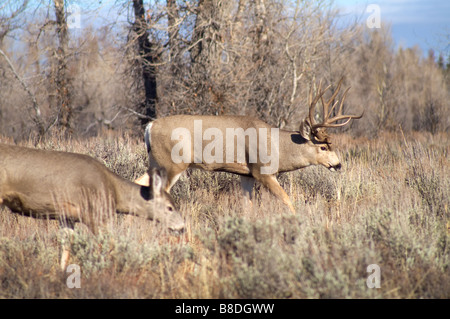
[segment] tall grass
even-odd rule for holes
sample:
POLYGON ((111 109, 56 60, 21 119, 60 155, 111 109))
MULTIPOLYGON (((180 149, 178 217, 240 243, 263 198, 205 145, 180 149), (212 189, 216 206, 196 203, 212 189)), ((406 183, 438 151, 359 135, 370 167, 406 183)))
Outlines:
MULTIPOLYGON (((335 137, 344 169, 339 173, 332 173, 322 167, 311 167, 279 176, 280 183, 290 196, 296 209, 296 215, 292 214, 263 187, 257 186, 256 200, 252 209, 244 208, 239 198, 240 193, 238 177, 230 174, 188 171, 173 188, 172 193, 188 225, 187 232, 179 238, 168 234, 156 224, 129 216, 118 216, 109 230, 95 237, 82 225, 77 225, 71 245, 72 254, 70 262, 79 265, 81 270, 81 288, 67 288, 66 279, 70 275, 59 270, 60 239, 57 222, 33 219, 10 213, 6 208, 0 208, 0 298, 447 298, 450 294, 450 235, 449 231, 450 169, 448 158, 450 143, 447 135, 412 134, 406 137, 390 133, 371 140, 353 139, 345 135, 335 137), (367 267, 376 263, 381 269, 381 288, 368 289, 366 282, 368 276, 367 267)), ((102 160, 110 169, 131 180, 145 172, 147 164, 142 143, 127 136, 67 141, 56 136, 35 147, 85 153, 102 160)))

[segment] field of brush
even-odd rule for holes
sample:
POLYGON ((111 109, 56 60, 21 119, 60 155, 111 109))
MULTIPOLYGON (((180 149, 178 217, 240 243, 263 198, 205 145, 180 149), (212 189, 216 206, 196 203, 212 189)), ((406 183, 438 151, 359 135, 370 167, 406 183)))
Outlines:
MULTIPOLYGON (((186 233, 179 237, 170 234, 156 224, 130 216, 119 216, 103 234, 94 237, 83 225, 77 224, 71 246, 72 255, 69 263, 78 265, 81 271, 80 288, 68 288, 67 281, 70 274, 59 270, 60 234, 57 221, 39 220, 10 213, 7 208, 0 208, 0 298, 448 298, 450 294, 450 167, 449 160, 450 140, 448 134, 415 133, 408 135, 390 133, 379 136, 375 139, 354 139, 346 135, 337 135, 334 143, 344 168, 337 174, 322 167, 312 167, 278 176, 280 183, 292 200, 297 213, 293 215, 265 189, 257 185, 256 200, 251 211, 245 210, 240 200, 239 177, 230 174, 189 171, 172 187, 172 194, 188 225, 186 233), (366 281, 371 274, 366 268, 374 263, 380 268, 380 288, 369 288, 366 281)), ((128 136, 96 138, 85 140, 65 140, 56 136, 40 144, 20 143, 28 146, 85 153, 97 158, 114 171, 132 181, 146 171, 147 159, 142 141, 128 136)), ((13 142, 0 136, 0 142, 13 142)))

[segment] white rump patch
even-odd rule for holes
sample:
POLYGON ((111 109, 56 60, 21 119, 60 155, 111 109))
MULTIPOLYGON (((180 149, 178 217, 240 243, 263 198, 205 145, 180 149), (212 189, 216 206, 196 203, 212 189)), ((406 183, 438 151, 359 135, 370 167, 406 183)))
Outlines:
POLYGON ((144 137, 147 153, 150 153, 151 149, 151 143, 150 145, 151 137, 151 130, 153 123, 154 122, 150 122, 146 127, 144 137))

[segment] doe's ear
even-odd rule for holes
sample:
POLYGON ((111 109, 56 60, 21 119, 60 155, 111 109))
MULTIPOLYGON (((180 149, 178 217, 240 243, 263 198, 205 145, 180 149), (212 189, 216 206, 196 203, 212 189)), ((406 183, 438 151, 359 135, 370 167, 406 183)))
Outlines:
POLYGON ((150 180, 150 184, 152 188, 154 194, 158 195, 161 194, 166 185, 167 181, 167 173, 165 169, 161 168, 152 168, 150 172, 149 171, 150 180))
POLYGON ((308 120, 309 119, 304 119, 301 123, 299 132, 302 137, 307 140, 311 140, 311 126, 308 120))

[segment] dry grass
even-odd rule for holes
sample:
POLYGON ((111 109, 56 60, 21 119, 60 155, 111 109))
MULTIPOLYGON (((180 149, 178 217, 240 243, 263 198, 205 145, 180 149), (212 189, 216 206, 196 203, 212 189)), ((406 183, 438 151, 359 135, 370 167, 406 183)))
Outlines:
MULTIPOLYGON (((59 270, 59 233, 56 221, 37 220, 9 213, 7 208, 0 208, 0 298, 447 298, 450 294, 450 235, 449 231, 450 167, 448 160, 450 144, 448 135, 412 134, 406 137, 390 133, 373 140, 351 138, 345 135, 335 137, 344 169, 339 173, 332 173, 321 167, 312 167, 279 176, 279 180, 292 199, 297 213, 293 216, 264 189, 258 186, 256 203, 251 211, 246 211, 239 200, 238 178, 231 174, 190 171, 174 187, 172 192, 189 226, 183 237, 172 237, 152 223, 126 216, 117 218, 111 230, 96 237, 89 233, 83 225, 77 225, 72 244, 72 262, 81 266, 81 289, 69 289, 66 284, 67 275, 59 270), (381 267, 381 289, 370 289, 366 286, 367 268, 372 263, 381 267)), ((126 136, 70 141, 55 136, 37 147, 86 153, 103 160, 106 165, 119 174, 131 180, 145 172, 146 158, 142 142, 126 136)))

